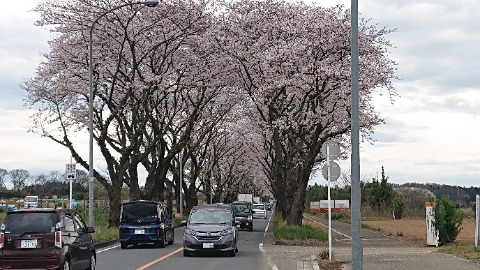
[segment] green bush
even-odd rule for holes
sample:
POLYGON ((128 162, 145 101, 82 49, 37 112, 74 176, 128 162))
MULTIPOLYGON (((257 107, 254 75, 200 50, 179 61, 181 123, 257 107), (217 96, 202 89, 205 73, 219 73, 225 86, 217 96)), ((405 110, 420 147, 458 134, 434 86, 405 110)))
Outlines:
POLYGON ((396 194, 393 199, 391 203, 391 208, 394 214, 396 219, 401 219, 405 208, 405 205, 404 200, 402 196, 398 194, 396 194))
POLYGON ((439 232, 439 239, 440 243, 450 243, 454 241, 460 232, 462 228, 461 227, 463 220, 463 213, 461 209, 457 209, 455 206, 447 196, 443 196, 440 201, 437 201, 435 207, 435 227, 439 232))

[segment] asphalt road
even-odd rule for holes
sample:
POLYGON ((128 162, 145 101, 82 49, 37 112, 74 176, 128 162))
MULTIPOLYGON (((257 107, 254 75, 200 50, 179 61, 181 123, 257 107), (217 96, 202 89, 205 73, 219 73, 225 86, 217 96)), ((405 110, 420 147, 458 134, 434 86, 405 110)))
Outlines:
POLYGON ((156 248, 151 245, 145 245, 131 246, 127 249, 121 249, 119 245, 108 247, 97 251, 97 270, 109 270, 113 269, 126 270, 140 270, 147 269, 151 270, 170 269, 193 270, 222 269, 243 270, 247 269, 270 270, 271 267, 259 247, 263 240, 268 222, 270 218, 271 212, 270 211, 267 219, 254 219, 254 229, 252 232, 245 230, 240 230, 239 235, 238 252, 235 257, 230 257, 220 254, 195 255, 194 257, 184 257, 182 245, 183 227, 175 229, 175 240, 173 245, 170 245, 165 248, 156 248))

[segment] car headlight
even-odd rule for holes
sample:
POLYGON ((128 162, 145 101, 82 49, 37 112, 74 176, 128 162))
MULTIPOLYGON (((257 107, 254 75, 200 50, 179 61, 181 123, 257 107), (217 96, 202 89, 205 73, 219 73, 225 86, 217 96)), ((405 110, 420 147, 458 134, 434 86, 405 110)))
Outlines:
POLYGON ((225 230, 220 233, 222 236, 225 236, 233 233, 233 229, 227 229, 229 230, 225 230))
POLYGON ((251 222, 253 218, 250 214, 248 217, 249 222, 250 220, 251 222))
POLYGON ((184 233, 192 236, 196 236, 196 231, 189 229, 185 229, 184 233))

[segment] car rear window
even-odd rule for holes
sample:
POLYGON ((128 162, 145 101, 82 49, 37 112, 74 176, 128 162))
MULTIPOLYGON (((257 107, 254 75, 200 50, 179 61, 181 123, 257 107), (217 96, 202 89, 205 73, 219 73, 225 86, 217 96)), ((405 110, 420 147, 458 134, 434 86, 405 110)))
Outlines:
POLYGON ((250 204, 233 204, 234 211, 237 213, 249 213, 251 211, 250 204))
POLYGON ((11 213, 6 217, 4 222, 5 226, 5 233, 19 234, 30 233, 46 233, 55 231, 55 227, 58 220, 56 213, 48 212, 23 212, 19 213, 11 213))
POLYGON ((157 208, 157 204, 151 203, 143 203, 139 202, 137 203, 132 203, 124 204, 122 207, 122 221, 131 221, 144 218, 157 218, 158 216, 157 208))

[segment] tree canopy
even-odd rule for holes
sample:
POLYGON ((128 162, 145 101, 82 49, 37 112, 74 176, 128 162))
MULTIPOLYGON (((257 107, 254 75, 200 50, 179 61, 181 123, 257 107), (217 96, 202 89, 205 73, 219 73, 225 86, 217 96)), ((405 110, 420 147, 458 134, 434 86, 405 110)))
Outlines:
MULTIPOLYGON (((307 184, 315 165, 323 161, 320 150, 323 143, 332 137, 347 146, 350 126, 350 16, 343 6, 328 8, 273 0, 209 1, 177 0, 161 1, 155 9, 133 4, 114 11, 109 11, 130 1, 110 0, 49 0, 35 9, 41 14, 38 25, 51 27, 58 34, 50 43, 51 51, 45 54, 45 60, 38 68, 35 76, 24 83, 28 104, 39 110, 32 117, 31 130, 68 148, 77 162, 87 169, 89 165, 71 135, 86 130, 88 119, 88 102, 91 97, 94 103, 94 140, 105 163, 95 167, 94 175, 110 196, 110 226, 118 224, 121 187, 127 184, 132 199, 140 198, 162 200, 172 200, 171 193, 185 192, 186 211, 196 204, 198 191, 206 189, 224 191, 223 195, 216 195, 218 200, 232 198, 232 191, 252 186, 257 190, 268 190, 277 198, 278 208, 289 224, 300 224, 307 184), (105 13, 93 27, 93 98, 88 95, 88 38, 92 22, 105 13), (141 167, 148 172, 144 189, 139 188, 138 171, 141 167), (180 182, 177 173, 180 164, 186 165, 185 182, 180 182)), ((360 21, 360 123, 362 135, 368 137, 382 120, 373 106, 372 96, 375 91, 384 91, 393 98, 396 94, 390 81, 394 78, 395 62, 387 57, 390 44, 384 37, 392 31, 360 21)))

